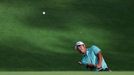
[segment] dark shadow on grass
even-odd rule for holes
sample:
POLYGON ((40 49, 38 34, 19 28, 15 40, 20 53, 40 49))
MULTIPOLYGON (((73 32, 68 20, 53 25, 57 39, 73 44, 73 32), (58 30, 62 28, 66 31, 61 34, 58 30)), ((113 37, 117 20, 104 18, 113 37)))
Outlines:
POLYGON ((14 1, 6 0, 2 0, 0 2, 10 7, 16 8, 16 12, 20 10, 20 8, 25 10, 24 11, 19 13, 27 13, 24 15, 23 16, 18 14, 14 15, 15 16, 20 20, 20 22, 27 26, 29 26, 33 28, 38 28, 52 30, 62 30, 60 31, 68 30, 73 25, 77 26, 77 24, 82 26, 90 28, 91 27, 99 28, 114 31, 122 32, 123 29, 124 31, 124 27, 129 29, 130 28, 131 28, 133 24, 133 20, 134 16, 131 15, 133 11, 133 7, 130 7, 128 3, 129 1, 126 2, 126 5, 124 1, 121 2, 117 1, 118 2, 105 1, 95 0, 97 1, 91 0, 85 0, 83 1, 79 0, 75 0, 69 3, 67 3, 61 4, 59 1, 59 6, 56 7, 57 4, 58 6, 58 1, 51 1, 47 0, 43 1, 33 0, 12 0, 14 1), (43 13, 41 12, 46 11, 46 15, 41 14, 43 13), (64 7, 62 6, 63 4, 64 6, 64 7), (120 31, 119 29, 120 27, 120 31))
MULTIPOLYGON (((12 1, 8 0, 4 0, 0 1, 2 3, 6 6, 13 7, 12 10, 13 8, 17 10, 15 11, 23 11, 19 13, 23 13, 24 14, 25 12, 25 15, 17 14, 14 15, 21 23, 27 26, 34 28, 46 29, 51 30, 64 30, 68 29, 68 25, 66 25, 69 21, 69 20, 72 15, 69 15, 68 13, 68 9, 70 8, 59 7, 61 5, 62 7, 62 3, 58 2, 60 3, 59 6, 58 5, 56 1, 52 1, 46 0, 45 1, 41 0, 42 1, 34 0, 16 0, 12 1), (44 10, 46 13, 44 16, 42 13, 44 10), (24 11, 21 10, 24 9, 24 11), (57 7, 55 7, 56 5, 57 7)), ((67 5, 69 4, 64 3, 67 5)), ((60 1, 63 2, 65 1, 60 1)))
POLYGON ((51 30, 65 30, 69 28, 67 27, 69 26, 65 25, 68 21, 65 16, 67 16, 64 12, 66 11, 62 10, 50 9, 47 9, 45 12, 47 13, 44 15, 41 13, 44 11, 40 11, 43 9, 41 8, 40 8, 36 10, 28 16, 23 17, 22 21, 20 18, 21 22, 22 22, 26 25, 34 28, 46 29, 51 30))
POLYGON ((11 38, 10 36, 10 39, 8 38, 3 39, 3 41, 0 41, 1 42, 0 47, 0 70, 13 71, 44 71, 69 71, 82 70, 80 66, 78 66, 77 61, 75 61, 77 58, 77 56, 74 52, 73 54, 59 53, 49 52, 49 51, 36 46, 36 45, 33 44, 29 42, 25 39, 18 37, 13 37, 11 38))
POLYGON ((23 8, 24 6, 24 11, 20 13, 26 13, 26 15, 20 16, 21 15, 16 15, 20 21, 21 22, 25 24, 23 25, 29 26, 35 28, 42 28, 50 30, 69 30, 69 28, 73 25, 77 26, 77 24, 81 24, 81 26, 88 27, 93 27, 97 28, 106 29, 108 30, 121 32, 125 29, 124 28, 130 29, 129 28, 133 27, 133 20, 134 16, 130 15, 134 12, 133 9, 133 7, 127 3, 129 3, 129 1, 120 1, 114 2, 102 0, 103 1, 98 0, 94 1, 95 0, 85 0, 83 1, 79 0, 75 0, 69 3, 67 3, 61 4, 59 1, 59 5, 57 8, 56 5, 58 5, 58 1, 51 1, 47 0, 43 1, 33 0, 12 0, 14 1, 6 0, 2 0, 1 3, 3 3, 15 8, 19 11, 19 8, 23 8), (25 11, 26 6, 27 7, 29 11, 27 14, 25 11), (41 14, 43 13, 41 12, 46 11, 46 15, 41 14), (64 7, 62 6, 63 4, 64 6, 64 7), (53 5, 50 4, 52 3, 53 5))

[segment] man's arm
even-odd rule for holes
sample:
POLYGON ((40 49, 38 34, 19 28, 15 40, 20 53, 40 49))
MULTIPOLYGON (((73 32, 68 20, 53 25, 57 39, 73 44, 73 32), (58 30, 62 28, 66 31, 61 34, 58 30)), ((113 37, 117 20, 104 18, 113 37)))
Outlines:
POLYGON ((99 69, 102 67, 102 55, 101 50, 97 55, 98 60, 98 64, 96 65, 91 64, 87 64, 87 68, 94 68, 95 67, 99 69))
POLYGON ((97 55, 98 60, 98 64, 96 66, 97 68, 101 68, 102 66, 102 55, 101 50, 97 55))

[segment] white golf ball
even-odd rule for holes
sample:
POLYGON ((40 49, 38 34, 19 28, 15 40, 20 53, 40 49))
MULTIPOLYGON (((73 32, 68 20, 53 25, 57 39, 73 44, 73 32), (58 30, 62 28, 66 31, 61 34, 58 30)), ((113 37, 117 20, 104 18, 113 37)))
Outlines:
POLYGON ((43 15, 46 14, 45 10, 44 12, 43 10, 43 15))

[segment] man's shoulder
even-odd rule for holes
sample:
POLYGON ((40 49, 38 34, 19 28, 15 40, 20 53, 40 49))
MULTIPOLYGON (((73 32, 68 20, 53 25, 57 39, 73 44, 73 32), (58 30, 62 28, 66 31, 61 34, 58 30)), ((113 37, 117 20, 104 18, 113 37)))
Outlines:
POLYGON ((92 45, 88 48, 93 48, 98 47, 96 45, 92 45))
POLYGON ((87 49, 90 50, 100 50, 100 48, 98 46, 94 45, 91 46, 87 49))

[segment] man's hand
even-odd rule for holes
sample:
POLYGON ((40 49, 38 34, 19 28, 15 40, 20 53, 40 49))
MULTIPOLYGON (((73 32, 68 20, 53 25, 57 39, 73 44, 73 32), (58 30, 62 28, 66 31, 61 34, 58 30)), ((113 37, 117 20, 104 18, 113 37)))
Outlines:
POLYGON ((96 68, 100 69, 98 68, 101 68, 101 65, 97 64, 96 67, 96 68))

